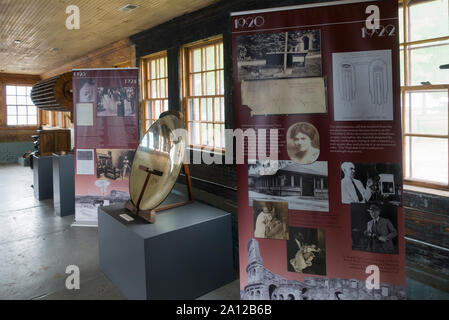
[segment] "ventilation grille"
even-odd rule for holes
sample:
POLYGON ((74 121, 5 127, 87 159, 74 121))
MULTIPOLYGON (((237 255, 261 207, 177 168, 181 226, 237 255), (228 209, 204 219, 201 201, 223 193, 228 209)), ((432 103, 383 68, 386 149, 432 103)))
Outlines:
POLYGON ((132 4, 128 4, 124 6, 119 9, 119 11, 128 12, 130 12, 138 8, 140 6, 132 4))

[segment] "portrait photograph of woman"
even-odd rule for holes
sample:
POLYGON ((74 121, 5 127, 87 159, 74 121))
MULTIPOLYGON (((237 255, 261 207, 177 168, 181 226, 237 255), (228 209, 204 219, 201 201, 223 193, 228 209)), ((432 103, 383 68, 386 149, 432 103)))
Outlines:
POLYGON ((310 164, 314 162, 318 159, 320 152, 320 148, 319 135, 318 131, 315 126, 309 123, 304 122, 300 122, 293 125, 288 129, 287 136, 287 148, 288 154, 291 160, 299 164, 310 164))

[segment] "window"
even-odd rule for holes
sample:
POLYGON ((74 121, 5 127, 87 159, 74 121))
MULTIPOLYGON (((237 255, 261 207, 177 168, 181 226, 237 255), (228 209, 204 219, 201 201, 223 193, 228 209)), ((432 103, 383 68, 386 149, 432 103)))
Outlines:
POLYGON ((184 65, 185 73, 183 106, 185 111, 186 125, 188 130, 189 142, 190 146, 194 148, 206 148, 210 150, 223 151, 225 147, 224 134, 225 125, 224 112, 224 78, 223 55, 223 43, 221 39, 217 39, 206 42, 202 40, 201 44, 184 47, 184 65))
POLYGON ((142 94, 143 104, 143 115, 145 132, 148 130, 152 123, 158 119, 161 113, 168 111, 168 94, 167 57, 165 52, 154 55, 142 59, 142 68, 143 90, 142 94))
POLYGON ((406 183, 422 186, 447 189, 449 185, 449 118, 448 114, 449 104, 449 70, 440 68, 441 65, 449 64, 449 37, 448 0, 413 0, 405 1, 399 0, 401 83, 403 126, 404 177, 406 183))
POLYGON ((37 125, 37 110, 30 97, 32 87, 26 86, 7 85, 6 89, 7 122, 7 126, 32 126, 37 125))

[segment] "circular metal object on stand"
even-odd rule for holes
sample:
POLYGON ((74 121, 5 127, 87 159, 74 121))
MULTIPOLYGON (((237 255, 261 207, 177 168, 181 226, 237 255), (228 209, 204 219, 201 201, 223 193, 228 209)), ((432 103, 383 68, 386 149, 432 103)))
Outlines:
POLYGON ((162 203, 171 191, 177 179, 183 164, 186 146, 186 139, 187 135, 184 123, 180 118, 172 113, 168 112, 161 115, 159 119, 153 123, 142 139, 136 152, 131 170, 129 185, 131 200, 138 210, 150 210, 155 208, 162 203))

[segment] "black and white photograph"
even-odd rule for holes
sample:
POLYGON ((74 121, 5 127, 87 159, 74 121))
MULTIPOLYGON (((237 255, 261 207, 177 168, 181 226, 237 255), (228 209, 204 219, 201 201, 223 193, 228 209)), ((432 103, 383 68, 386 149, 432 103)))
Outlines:
POLYGON ((77 149, 76 152, 76 173, 79 175, 94 175, 94 149, 77 149))
POLYGON ((135 150, 133 149, 96 149, 96 170, 97 178, 102 178, 114 180, 120 179, 123 180, 128 180, 129 178, 133 160, 134 160, 135 150))
POLYGON ((272 170, 264 167, 261 163, 249 164, 248 169, 249 203, 252 207, 254 201, 273 201, 288 202, 288 206, 289 210, 299 210, 329 212, 328 175, 328 162, 317 161, 312 164, 306 165, 301 165, 292 161, 284 160, 277 161, 278 167, 277 171, 272 174, 260 174, 261 170, 272 170))
POLYGON ((398 234, 397 211, 397 207, 387 203, 375 202, 363 204, 351 204, 351 229, 352 249, 356 251, 361 251, 377 253, 392 254, 398 254, 398 234))
POLYGON ((288 229, 288 202, 266 202, 254 201, 253 207, 254 217, 254 238, 261 238, 283 240, 288 240, 289 236, 288 229))
POLYGON ((77 195, 75 198, 75 205, 77 212, 77 216, 80 221, 97 221, 97 216, 98 208, 100 207, 112 205, 126 202, 129 198, 129 194, 125 192, 117 190, 112 190, 107 195, 104 190, 107 189, 107 180, 96 180, 104 183, 97 183, 94 185, 100 189, 98 193, 102 195, 77 195))
POLYGON ((238 52, 238 76, 239 80, 252 80, 290 78, 320 77, 322 73, 321 38, 320 30, 301 30, 276 33, 257 34, 241 36, 237 38, 238 52))
POLYGON ((397 206, 401 206, 402 184, 402 170, 400 164, 390 163, 363 163, 343 162, 341 165, 341 198, 343 204, 358 203, 365 203, 371 201, 379 201, 388 202, 397 206))
POLYGON ((287 145, 287 151, 290 159, 299 164, 310 164, 314 162, 318 159, 320 152, 320 142, 318 130, 312 124, 304 122, 294 123, 288 130, 286 139, 287 145))
POLYGON ((287 242, 287 259, 288 271, 307 274, 322 275, 326 275, 326 261, 325 238, 325 230, 323 229, 306 228, 296 227, 289 227, 289 239, 287 242))
POLYGON ((94 102, 95 98, 95 87, 96 87, 94 79, 81 79, 79 82, 80 87, 79 92, 79 101, 77 102, 81 103, 94 102))
POLYGON ((276 173, 279 168, 279 160, 257 160, 253 163, 249 163, 249 173, 252 175, 272 175, 276 173))
MULTIPOLYGON (((247 242, 248 262, 246 269, 247 277, 247 282, 244 288, 240 292, 240 296, 241 300, 358 300, 406 300, 406 286, 396 285, 381 282, 379 288, 367 289, 365 280, 333 278, 316 277, 308 276, 304 277, 304 281, 293 280, 289 280, 278 274, 274 273, 264 266, 265 257, 261 256, 258 240, 252 238, 247 242)), ((292 255, 296 255, 297 250, 293 244, 292 255)), ((311 262, 318 262, 317 258, 317 252, 311 262)))
POLYGON ((137 111, 136 100, 136 92, 135 88, 131 87, 115 88, 111 88, 99 87, 97 90, 97 116, 115 116, 122 117, 135 115, 137 111))

